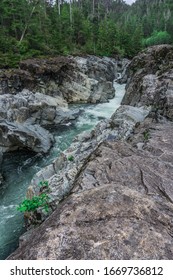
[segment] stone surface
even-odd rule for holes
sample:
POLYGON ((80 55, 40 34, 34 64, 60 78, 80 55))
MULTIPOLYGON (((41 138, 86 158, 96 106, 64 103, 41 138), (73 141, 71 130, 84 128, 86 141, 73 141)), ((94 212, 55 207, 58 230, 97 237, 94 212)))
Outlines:
POLYGON ((41 153, 47 153, 50 149, 53 143, 53 139, 52 137, 46 130, 42 128, 38 125, 32 125, 24 124, 12 123, 4 120, 0 120, 0 148, 2 152, 14 151, 15 150, 22 149, 26 149, 41 153))
POLYGON ((23 91, 15 95, 9 94, 5 94, 0 96, 0 118, 7 120, 11 122, 16 122, 21 124, 27 121, 27 123, 32 124, 38 124, 43 126, 50 125, 61 124, 69 121, 77 117, 77 110, 72 111, 67 108, 67 104, 63 98, 59 97, 53 97, 37 92, 35 94, 27 90, 23 90, 23 91))
MULTIPOLYGON (((20 248, 8 258, 11 259, 127 259, 173 259, 173 198, 172 171, 173 167, 172 156, 167 157, 166 155, 172 154, 173 137, 172 132, 172 123, 154 125, 149 119, 150 138, 142 150, 138 149, 133 142, 133 137, 128 143, 123 141, 113 142, 106 142, 100 145, 91 156, 84 168, 82 173, 77 178, 73 192, 43 224, 30 235, 26 242, 21 243, 20 248)), ((135 139, 142 137, 141 128, 135 132, 135 139)))
MULTIPOLYGON (((33 125, 37 124, 44 127, 49 128, 50 126, 67 123, 72 120, 76 119, 81 112, 78 110, 68 110, 68 103, 80 102, 89 103, 105 102, 109 99, 114 97, 115 91, 113 85, 113 81, 117 71, 123 72, 123 63, 119 70, 115 60, 108 58, 99 58, 94 56, 78 57, 64 57, 58 56, 58 57, 46 59, 29 59, 20 63, 20 69, 0 70, 0 119, 8 122, 8 136, 0 136, 0 143, 5 146, 2 151, 10 150, 16 146, 16 133, 12 126, 16 129, 20 124, 20 132, 22 124, 25 132, 25 139, 27 130, 29 139, 31 132, 26 129, 26 125, 33 125), (4 144, 4 137, 8 137, 8 141, 4 144), (11 138, 9 142, 9 134, 11 138), (15 140, 14 144, 11 143, 15 140)), ((20 147, 29 148, 26 140, 22 142, 20 138, 20 147), (24 145, 26 142, 26 147, 24 145)), ((36 151, 38 147, 34 147, 32 142, 32 149, 36 151)), ((35 131, 35 128, 30 128, 31 131, 35 131)), ((48 149, 51 147, 48 144, 48 149)))
MULTIPOLYGON (((127 69, 128 81, 126 88, 127 89, 126 94, 123 99, 122 104, 134 106, 152 105, 164 107, 166 108, 168 102, 169 104, 169 111, 172 107, 172 103, 173 85, 172 87, 173 79, 173 75, 172 71, 173 65, 173 46, 167 45, 161 45, 148 48, 147 50, 142 52, 132 60, 127 69), (162 105, 164 101, 164 106, 162 105)), ((172 108, 168 115, 164 111, 164 115, 168 116, 172 116, 172 108)), ((160 113, 163 114, 163 111, 160 113)))
POLYGON ((58 57, 47 59, 30 59, 20 62, 20 69, 14 70, 5 70, 0 72, 0 94, 15 94, 25 89, 27 89, 35 93, 36 92, 56 97, 60 96, 65 99, 68 103, 81 102, 89 103, 104 102, 113 97, 115 93, 114 91, 113 82, 117 71, 123 71, 124 67, 118 69, 116 61, 108 58, 99 58, 95 56, 77 57, 64 57, 58 56, 58 57))
POLYGON ((95 56, 87 56, 85 57, 77 57, 73 58, 74 62, 74 70, 72 71, 70 70, 66 72, 66 75, 60 87, 62 94, 69 104, 70 103, 79 102, 92 103, 105 102, 109 99, 114 97, 115 91, 113 87, 113 81, 115 77, 116 62, 110 59, 106 58, 99 58, 95 56))
MULTIPOLYGON (((82 171, 90 156, 99 146, 103 141, 109 140, 113 141, 121 139, 126 139, 132 132, 136 124, 144 120, 150 111, 142 107, 140 108, 136 108, 129 106, 121 106, 112 116, 110 120, 105 120, 99 123, 91 132, 87 133, 80 134, 74 141, 71 146, 56 159, 48 166, 40 170, 34 177, 28 190, 27 196, 31 197, 34 195, 38 195, 40 192, 39 182, 47 180, 49 181, 49 192, 50 202, 53 206, 53 207, 59 203, 70 192, 73 187, 77 177, 82 171), (68 159, 69 156, 73 156, 74 159, 71 163, 68 159)), ((43 214, 43 219, 45 219, 45 215, 43 214)))
POLYGON ((3 178, 2 169, 3 158, 3 154, 1 150, 0 151, 0 186, 3 182, 3 178))

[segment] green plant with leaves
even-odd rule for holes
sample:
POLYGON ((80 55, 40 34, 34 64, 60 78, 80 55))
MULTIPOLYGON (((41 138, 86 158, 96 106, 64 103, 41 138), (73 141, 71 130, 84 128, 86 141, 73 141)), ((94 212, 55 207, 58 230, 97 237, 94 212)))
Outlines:
POLYGON ((149 132, 150 131, 146 130, 143 132, 144 140, 147 141, 148 141, 148 140, 150 136, 149 132))
POLYGON ((17 208, 18 211, 23 212, 33 212, 40 207, 44 209, 47 213, 49 209, 48 201, 49 203, 49 196, 47 194, 43 193, 37 196, 35 196, 31 199, 26 199, 20 204, 19 205, 17 208))
POLYGON ((43 192, 43 190, 45 191, 36 196, 34 196, 30 199, 26 199, 22 201, 17 208, 18 211, 23 212, 33 212, 39 208, 39 207, 43 208, 47 213, 49 209, 49 196, 44 192, 48 190, 48 181, 42 181, 38 184, 41 188, 43 192))
POLYGON ((72 161, 70 162, 74 161, 74 157, 75 156, 72 155, 68 156, 68 161, 72 161))
POLYGON ((158 31, 160 32, 154 31, 151 36, 152 37, 146 38, 148 39, 143 39, 143 45, 147 47, 149 46, 163 44, 167 44, 171 43, 171 38, 170 34, 166 31, 158 31))
POLYGON ((46 187, 47 189, 48 185, 48 181, 41 181, 38 185, 41 187, 46 187))

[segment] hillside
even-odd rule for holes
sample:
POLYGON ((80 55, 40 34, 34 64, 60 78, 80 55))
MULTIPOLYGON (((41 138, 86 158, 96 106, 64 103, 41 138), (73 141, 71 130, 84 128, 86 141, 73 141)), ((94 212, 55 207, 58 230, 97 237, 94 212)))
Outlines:
POLYGON ((171 0, 138 0, 132 6, 128 5, 122 0, 90 0, 70 1, 35 0, 31 1, 23 0, 5 0, 0 2, 0 20, 1 24, 0 35, 0 68, 16 67, 20 60, 33 57, 42 57, 60 54, 83 54, 87 53, 99 55, 114 56, 125 56, 131 58, 146 46, 157 44, 173 42, 173 5, 171 0))

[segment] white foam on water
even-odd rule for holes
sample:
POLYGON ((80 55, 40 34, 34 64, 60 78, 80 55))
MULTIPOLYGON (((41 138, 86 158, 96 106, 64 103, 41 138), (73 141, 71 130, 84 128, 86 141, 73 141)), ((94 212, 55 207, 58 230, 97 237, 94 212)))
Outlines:
POLYGON ((91 105, 85 108, 85 113, 80 116, 76 125, 79 127, 84 125, 85 124, 89 126, 92 126, 97 124, 101 118, 110 118, 113 113, 117 110, 120 105, 125 92, 125 84, 123 84, 121 85, 116 82, 114 82, 115 93, 115 97, 108 102, 95 105, 91 105))

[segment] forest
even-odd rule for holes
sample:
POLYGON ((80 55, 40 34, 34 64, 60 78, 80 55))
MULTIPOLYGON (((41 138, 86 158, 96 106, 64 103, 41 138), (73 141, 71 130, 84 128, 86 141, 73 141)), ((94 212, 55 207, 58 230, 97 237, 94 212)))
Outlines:
POLYGON ((123 56, 131 58, 144 48, 151 45, 160 44, 173 43, 173 0, 138 0, 130 6, 124 0, 19 0, 1 0, 0 3, 0 68, 17 67, 20 60, 35 57, 46 57, 58 55, 76 55, 93 54, 101 56, 123 56))

